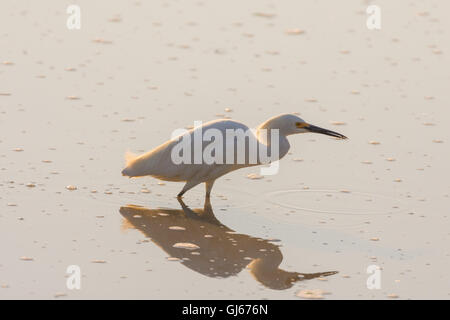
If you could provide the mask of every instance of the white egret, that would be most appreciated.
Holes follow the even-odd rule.
[[[342,139],[347,139],[342,134],[306,123],[303,119],[293,114],[283,114],[269,119],[260,125],[255,131],[251,131],[247,126],[237,121],[224,119],[212,121],[192,129],[178,137],[170,140],[150,151],[139,156],[127,155],[127,166],[122,172],[123,176],[134,177],[151,176],[158,179],[168,181],[186,182],[185,186],[178,195],[179,198],[187,191],[199,184],[204,182],[206,187],[206,197],[209,197],[215,180],[229,172],[245,167],[258,165],[281,159],[286,155],[290,147],[287,136],[294,134],[310,132],[323,134]],[[183,146],[183,142],[189,146],[191,153],[187,155],[186,150],[182,150],[185,161],[180,163],[173,158],[180,155],[180,145]],[[246,132],[244,144],[239,145],[238,134],[230,136],[229,132]],[[206,152],[218,162],[204,161],[198,162],[198,153],[202,161]],[[271,150],[268,161],[261,158],[261,149]],[[256,146],[256,159],[252,154],[252,146]],[[200,144],[195,144],[199,136],[201,140]],[[209,137],[205,139],[206,134],[212,132]],[[215,148],[210,147],[214,144]]]

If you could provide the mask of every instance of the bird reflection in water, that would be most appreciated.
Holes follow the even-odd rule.
[[[190,269],[209,277],[224,278],[236,275],[247,267],[255,279],[266,287],[279,290],[287,289],[293,286],[295,282],[327,276],[334,275],[337,271],[313,273],[303,273],[286,271],[279,268],[283,258],[280,248],[268,240],[252,237],[248,235],[236,233],[221,223],[214,215],[209,198],[207,198],[203,209],[191,209],[180,199],[181,209],[148,209],[143,207],[131,205],[121,207],[120,212],[124,218],[124,228],[137,228],[170,256],[180,259],[181,263]]]

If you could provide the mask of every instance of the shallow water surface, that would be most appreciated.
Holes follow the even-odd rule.
[[[66,4],[50,1],[28,2],[5,0],[0,15],[0,275],[0,299],[22,298],[69,299],[94,298],[191,299],[298,299],[311,298],[306,292],[322,292],[324,299],[450,298],[450,240],[448,164],[450,160],[448,120],[450,69],[448,60],[450,23],[447,17],[450,6],[446,1],[376,1],[382,11],[382,30],[367,30],[365,10],[371,1],[355,0],[336,3],[329,1],[201,1],[188,3],[173,1],[79,1],[82,23],[80,30],[67,30]],[[149,178],[129,179],[121,176],[126,151],[142,153],[168,140],[174,129],[194,126],[194,122],[228,117],[254,127],[273,115],[293,111],[309,122],[344,134],[350,138],[342,142],[322,135],[304,134],[289,137],[291,149],[276,175],[260,177],[257,167],[232,172],[216,182],[210,202],[204,200],[204,186],[189,191],[180,203],[175,197],[183,185]],[[67,267],[74,265],[81,269],[81,290],[67,288]],[[381,288],[370,290],[367,286],[369,266],[380,268]]]

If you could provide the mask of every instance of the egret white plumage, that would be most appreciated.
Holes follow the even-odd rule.
[[[269,119],[260,125],[255,131],[251,131],[247,126],[237,121],[225,119],[211,121],[193,129],[176,138],[170,140],[150,151],[139,156],[127,155],[127,166],[122,172],[123,176],[134,177],[151,176],[160,180],[186,182],[178,197],[182,196],[187,191],[201,183],[205,183],[206,189],[206,197],[209,197],[215,180],[229,172],[242,168],[258,165],[278,160],[284,157],[290,149],[290,145],[287,136],[294,134],[310,132],[328,135],[340,139],[347,139],[342,134],[306,123],[303,119],[293,114],[283,114]],[[193,151],[190,155],[182,154],[187,161],[180,163],[174,160],[174,154],[178,155],[181,141],[187,142]],[[224,161],[207,162],[198,162],[196,152],[202,154],[210,152],[211,157]],[[227,134],[231,131],[247,132],[245,144],[239,146],[238,136]],[[268,161],[261,157],[261,149],[272,151],[268,155]],[[256,146],[256,158],[252,162],[252,146]],[[204,140],[203,132],[214,132],[208,138]],[[201,145],[195,145],[196,138],[202,136]],[[217,148],[220,141],[222,147]],[[214,143],[216,148],[211,148]],[[271,135],[276,131],[277,135]]]

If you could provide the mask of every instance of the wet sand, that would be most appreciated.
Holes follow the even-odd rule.
[[[450,240],[448,164],[450,160],[448,118],[450,67],[448,59],[450,23],[447,17],[450,7],[445,1],[376,1],[382,11],[381,31],[368,30],[366,25],[368,1],[350,1],[340,4],[324,0],[301,4],[296,1],[272,2],[248,1],[179,2],[167,1],[104,2],[76,1],[81,9],[81,30],[67,30],[67,4],[56,5],[51,1],[23,3],[9,0],[4,2],[0,16],[0,250],[0,299],[22,298],[29,299],[133,298],[146,299],[305,299],[304,290],[322,290],[324,299],[446,299],[450,298]],[[196,120],[207,121],[226,116],[254,127],[275,114],[297,111],[307,122],[344,133],[350,140],[340,141],[310,133],[290,137],[291,151],[280,163],[279,174],[251,180],[247,176],[260,170],[253,168],[236,171],[215,182],[210,205],[203,202],[204,186],[199,186],[187,193],[182,204],[175,197],[183,185],[148,178],[126,179],[120,175],[126,150],[138,153],[150,150],[170,138],[173,129],[192,126]],[[68,265],[79,265],[82,275],[80,291],[66,288]],[[369,290],[366,284],[370,264],[381,267],[381,289]]]

